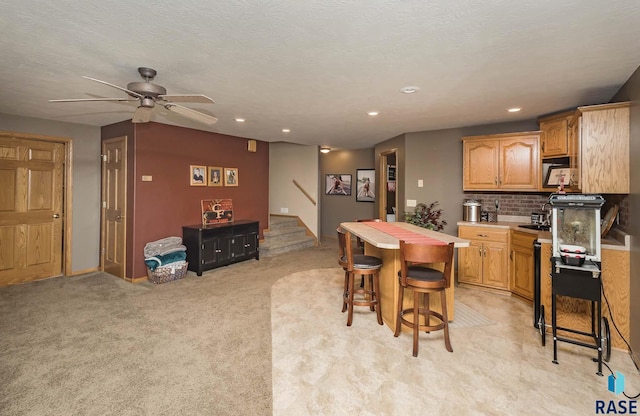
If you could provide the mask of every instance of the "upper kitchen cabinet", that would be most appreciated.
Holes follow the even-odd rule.
[[[538,187],[540,162],[539,149],[540,131],[463,137],[463,190],[501,190],[536,191]]]
[[[630,102],[608,104],[579,107],[572,124],[578,137],[577,166],[579,172],[578,181],[580,192],[587,193],[629,194],[630,190],[630,159],[629,155],[630,133]]]
[[[538,118],[539,128],[541,132],[540,143],[541,159],[550,158],[565,157],[569,155],[569,151],[568,128],[569,122],[575,114],[575,111],[571,111],[544,117]]]

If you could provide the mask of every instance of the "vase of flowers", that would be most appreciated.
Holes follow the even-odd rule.
[[[429,205],[422,203],[417,204],[413,213],[409,212],[404,212],[405,222],[424,228],[430,229],[436,231],[441,231],[447,223],[446,221],[440,218],[444,212],[441,208],[436,209],[438,202],[437,200]]]

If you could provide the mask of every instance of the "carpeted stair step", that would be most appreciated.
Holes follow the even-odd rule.
[[[268,257],[315,246],[315,239],[307,234],[306,228],[298,225],[298,219],[295,217],[279,216],[270,216],[270,228],[264,231],[264,242],[260,244],[260,256]]]
[[[260,257],[268,257],[311,247],[315,245],[314,237],[304,236],[305,237],[293,239],[286,241],[281,241],[271,242],[265,238],[265,242],[260,245]]]

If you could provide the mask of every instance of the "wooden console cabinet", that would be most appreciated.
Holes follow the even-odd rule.
[[[188,270],[195,271],[199,277],[204,271],[253,258],[259,260],[259,222],[250,220],[238,220],[233,222],[220,224],[183,226],[183,243],[187,248]]]

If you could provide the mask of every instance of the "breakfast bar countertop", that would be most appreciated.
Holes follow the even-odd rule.
[[[365,222],[345,222],[340,224],[343,228],[370,244],[378,248],[387,249],[399,249],[399,239],[393,236],[370,226]],[[418,234],[448,243],[453,242],[455,248],[469,247],[469,241],[458,237],[427,229],[403,222],[392,222],[393,225],[404,230],[411,231]]]

